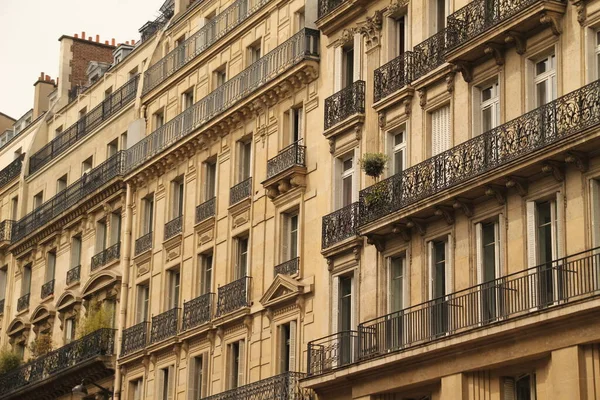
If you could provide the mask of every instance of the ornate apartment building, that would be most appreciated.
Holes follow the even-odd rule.
[[[0,346],[4,355],[15,352],[24,363],[0,375],[0,400],[95,398],[171,400],[228,399],[479,400],[600,399],[600,82],[600,0],[166,0],[157,19],[141,27],[141,40],[119,44],[81,35],[62,36],[58,80],[43,75],[35,84],[34,108],[17,121],[0,114],[0,310]],[[385,159],[384,169],[372,174],[368,160]]]

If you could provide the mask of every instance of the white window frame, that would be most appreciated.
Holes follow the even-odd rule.
[[[232,389],[240,387],[244,385],[245,375],[245,369],[246,361],[245,357],[246,353],[245,349],[246,345],[244,338],[236,341],[228,343],[227,348],[228,352],[227,361],[227,366],[226,370],[227,374],[227,388]],[[237,373],[235,377],[234,375],[233,366],[235,362],[235,357],[236,355],[233,350],[237,343],[238,352],[237,356],[238,360],[238,364]]]
[[[150,291],[149,282],[145,282],[147,283],[137,284],[136,303],[136,323],[148,322],[150,315]],[[145,291],[145,297],[143,295]]]
[[[557,54],[556,50],[553,46],[551,51],[542,56],[531,59],[533,76],[532,80],[533,84],[532,90],[533,98],[532,108],[535,109],[556,99],[558,95],[557,90],[558,83],[557,80]],[[542,83],[546,82],[546,95],[549,96],[544,103],[541,103],[537,91],[538,84]],[[547,59],[550,61],[550,66],[548,70],[538,75],[536,71],[536,65]]]
[[[407,127],[406,122],[396,129],[389,131],[388,136],[388,150],[391,168],[388,169],[389,176],[395,175],[407,169],[407,135]],[[397,171],[396,169],[395,158],[397,153],[402,153],[402,171]],[[403,138],[402,142],[398,144],[395,143],[395,138],[400,134],[402,134]]]
[[[484,128],[484,111],[488,109],[492,109],[491,116],[491,130],[500,125],[500,88],[498,79],[493,79],[495,80],[488,81],[476,87],[477,104],[478,104],[476,119],[477,127],[477,135],[485,133]],[[492,96],[487,100],[483,100],[483,93],[487,88],[491,88]]]
[[[167,271],[167,306],[165,311],[168,311],[174,308],[178,307],[181,300],[182,292],[181,269],[177,267]]]
[[[338,171],[336,179],[336,192],[335,190],[336,197],[337,209],[341,209],[343,207],[353,203],[353,202],[357,201],[357,176],[356,172],[357,162],[356,153],[353,151],[337,158]],[[352,184],[352,194],[351,203],[344,205],[344,180],[349,177]],[[352,168],[344,171],[344,163],[350,159],[352,159]]]
[[[282,222],[282,234],[283,232],[281,251],[280,262],[286,262],[299,257],[300,250],[299,245],[300,221],[299,210],[294,210],[283,214]],[[297,222],[296,224],[295,233],[292,229],[292,221],[295,217]],[[295,254],[293,253],[291,244],[295,237],[295,244],[296,248]]]
[[[504,263],[503,250],[505,241],[504,234],[505,219],[503,213],[499,213],[497,217],[492,220],[481,221],[475,224],[476,244],[477,283],[480,284],[484,283],[484,259],[483,226],[484,224],[493,223],[495,231],[495,275],[496,279],[500,278],[503,274],[504,268]]]
[[[429,137],[430,141],[429,146],[429,152],[428,156],[431,157],[444,152],[452,147],[452,110],[451,105],[448,103],[440,106],[428,112],[429,125]],[[447,131],[445,132],[446,136],[444,138],[441,124],[443,113],[442,109],[446,111],[446,117]],[[436,121],[436,116],[440,115],[440,121]]]
[[[204,352],[199,354],[192,355],[190,358],[190,362],[188,386],[188,400],[197,400],[206,397],[208,393],[209,357],[208,353]],[[201,359],[201,370],[198,375],[198,367],[197,360]]]
[[[388,283],[387,288],[388,292],[387,301],[387,307],[388,313],[399,311],[408,307],[410,302],[409,285],[409,279],[407,259],[407,252],[401,252],[403,253],[394,254],[387,257],[387,281]],[[402,304],[399,310],[393,310],[393,285],[394,277],[392,272],[393,259],[398,259],[399,257],[402,261],[401,270],[402,288],[402,297],[401,302]]]
[[[198,287],[198,295],[204,295],[212,292],[212,287],[214,279],[214,253],[215,252],[211,251],[206,253],[202,253],[198,255],[199,268]],[[206,278],[210,275],[209,279]],[[210,263],[208,262],[210,259]]]
[[[444,241],[446,245],[445,254],[445,287],[444,289],[446,297],[454,292],[454,283],[453,242],[452,234],[449,234],[437,237],[428,241],[429,287],[429,299],[432,300],[435,298],[433,293],[434,289],[435,270],[434,255],[434,242]]]
[[[158,370],[157,388],[157,400],[173,400],[175,397],[174,390],[175,370],[174,365],[169,365]],[[165,379],[166,381],[166,388],[165,385]]]
[[[277,357],[277,369],[278,373],[293,372],[297,370],[297,340],[298,322],[294,320],[279,324],[277,327],[277,347],[276,351]],[[285,359],[284,358],[284,350],[286,346],[290,349],[287,355],[288,370],[284,368]],[[289,343],[287,343],[283,334],[287,326],[289,334]]]

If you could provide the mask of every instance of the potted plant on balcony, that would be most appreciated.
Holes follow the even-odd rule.
[[[48,353],[53,350],[53,343],[51,335],[47,333],[40,333],[36,338],[30,345],[29,347],[32,359],[35,359],[44,355]]]
[[[107,309],[104,305],[96,303],[91,305],[88,310],[85,317],[81,320],[77,329],[77,337],[81,338],[100,329],[108,328],[112,328],[113,312]]]
[[[359,161],[359,165],[366,175],[374,178],[376,184],[370,188],[365,197],[365,202],[368,207],[377,206],[385,198],[387,191],[385,185],[380,185],[378,184],[380,176],[384,172],[388,160],[388,156],[382,153],[366,153]]]
[[[8,347],[4,347],[0,352],[0,374],[6,373],[17,368],[21,365],[22,360],[18,354]]]

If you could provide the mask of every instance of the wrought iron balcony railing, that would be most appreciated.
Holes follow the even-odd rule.
[[[600,292],[600,249],[596,248],[575,254],[547,263],[515,273],[392,313],[360,324],[354,340],[352,356],[342,360],[334,342],[321,339],[317,341],[309,343],[309,373],[316,374],[330,370],[333,365],[340,367],[355,362],[402,350],[491,324],[504,322],[536,312],[565,305],[573,301],[597,296]]]
[[[218,295],[216,311],[216,317],[220,317],[242,308],[250,306],[250,291],[251,277],[244,277],[218,288]]]
[[[29,307],[30,299],[30,293],[28,293],[18,298],[17,303],[17,312],[20,312],[28,308]]]
[[[216,210],[216,197],[214,197],[201,204],[196,207],[195,222],[197,224],[211,217],[215,216]]]
[[[252,190],[252,179],[251,177],[247,179],[230,188],[230,205],[233,205],[251,196]]]
[[[145,74],[143,92],[145,94],[160,84],[179,70],[189,62],[210,47],[218,40],[257,12],[263,6],[268,3],[268,0],[237,0],[224,10],[206,23],[203,27],[176,47],[164,57],[155,64],[151,66]]]
[[[434,70],[441,65],[445,63],[445,56],[447,39],[448,33],[447,29],[443,29],[417,45],[413,48],[411,61],[412,63],[411,67],[412,71],[409,75],[413,81],[418,79]]]
[[[31,156],[29,162],[29,174],[33,174],[49,162],[63,153],[74,144],[90,133],[104,122],[114,115],[135,98],[139,79],[139,75],[136,75],[105,99],[97,106],[87,113],[73,125],[58,135],[54,139]]]
[[[102,187],[115,178],[122,175],[125,164],[125,152],[120,151],[98,166],[83,176],[78,180],[31,212],[17,222],[13,224],[12,239],[12,243],[22,239],[37,229],[43,226],[62,213]]]
[[[479,176],[583,131],[589,128],[600,124],[600,81],[596,81],[515,119],[411,167],[360,192],[360,222],[361,226],[388,215],[418,201],[450,188],[462,182]]]
[[[356,236],[358,234],[359,220],[359,211],[360,207],[358,202],[354,202],[334,212],[323,217],[322,222],[322,250],[327,248],[346,239]]]
[[[306,147],[301,145],[302,139],[301,139],[281,150],[278,155],[267,161],[267,180],[293,167],[298,166],[305,167],[305,157]]]
[[[150,232],[140,237],[135,241],[135,245],[134,254],[136,256],[145,252],[151,249],[153,244],[153,232]]]
[[[119,242],[109,247],[97,254],[92,257],[91,262],[91,271],[95,271],[101,267],[106,265],[111,262],[119,259],[120,255],[120,242]]]
[[[322,18],[326,16],[342,5],[344,3],[348,1],[346,0],[319,0],[318,5],[318,19]]]
[[[147,345],[148,333],[150,322],[144,321],[123,330],[122,335],[121,349],[120,358],[126,355],[142,349]]]
[[[4,313],[5,299],[0,299],[0,315],[3,315]]]
[[[150,331],[150,343],[153,344],[165,340],[174,336],[179,332],[179,318],[180,308],[174,308],[155,316],[153,316]]]
[[[212,313],[214,297],[214,293],[208,293],[184,303],[182,327],[184,331],[201,325],[210,321],[212,317]]]
[[[69,285],[80,281],[81,265],[79,265],[74,267],[67,271],[66,280],[66,284]]]
[[[206,397],[202,400],[253,400],[257,399],[266,400],[309,400],[313,398],[312,390],[300,388],[299,381],[305,377],[305,374],[296,372],[287,372],[282,374],[271,377],[211,396]]]
[[[183,215],[177,217],[170,221],[165,224],[165,229],[164,236],[165,240],[167,240],[181,233],[182,233],[183,227]]]
[[[189,108],[131,147],[127,153],[127,160],[128,170],[131,171],[178,141],[213,118],[223,113],[239,101],[246,98],[257,89],[263,86],[294,66],[307,59],[319,59],[319,31],[305,28],[271,51]]]
[[[326,130],[354,115],[365,113],[365,81],[359,80],[348,86],[325,100],[325,121],[324,126]]]
[[[19,176],[21,172],[24,155],[17,158],[0,171],[0,188],[5,186],[18,176]]]
[[[2,390],[0,393],[0,398],[7,396],[16,391],[51,378],[97,357],[114,355],[114,350],[115,330],[111,329],[101,329],[94,332],[46,354],[15,369],[0,376],[0,387]]]
[[[374,71],[374,101],[376,102],[384,98],[405,86],[413,80],[412,74],[413,52],[407,51]]]
[[[41,299],[44,299],[54,294],[54,290],[55,280],[53,279],[49,281],[42,285],[41,290]]]
[[[0,242],[6,241],[10,242],[11,241],[11,237],[14,221],[12,220],[5,220],[1,222],[0,223]]]
[[[308,342],[307,361],[308,359],[307,367],[309,376],[322,374],[332,370],[352,364],[357,361],[358,347],[358,331],[343,331],[315,340]]]
[[[292,259],[282,263],[274,267],[274,275],[280,274],[285,275],[294,275],[299,273],[299,268],[300,260],[299,256]]]

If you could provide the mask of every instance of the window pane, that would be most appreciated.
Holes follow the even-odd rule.
[[[482,110],[482,133],[491,130],[493,127],[493,107],[487,107]]]
[[[343,171],[345,172],[351,170],[352,170],[353,166],[353,159],[351,158],[347,158],[349,159],[344,160],[343,165]]]
[[[394,146],[396,146],[400,145],[404,143],[404,132],[400,132],[394,136]]]
[[[536,63],[536,75],[539,75],[547,71],[548,67],[548,59],[545,59]]]
[[[346,206],[352,203],[352,176],[349,176],[343,179],[342,198],[342,206]]]
[[[404,260],[403,257],[393,257],[390,262],[390,291],[391,297],[390,302],[391,308],[390,312],[402,310],[403,306],[403,295],[404,297],[403,288],[403,264]]]
[[[446,242],[434,242],[434,258],[433,297],[436,298],[441,297],[445,295],[445,252]]]
[[[536,88],[537,104],[538,107],[543,105],[546,103],[547,95],[547,81],[543,81],[541,82],[536,84]]]
[[[490,86],[481,90],[481,98],[482,102],[484,102],[491,99],[493,94],[493,88],[494,87]]]

